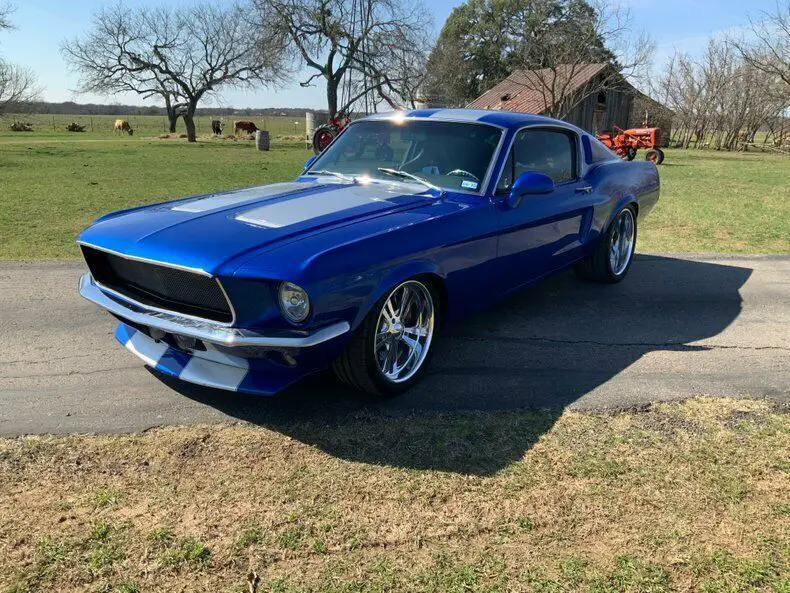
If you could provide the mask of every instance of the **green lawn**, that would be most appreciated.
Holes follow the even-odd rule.
[[[639,247],[645,251],[775,253],[790,252],[790,157],[756,152],[740,153],[688,150],[668,150],[666,160],[660,168],[662,187],[660,202],[640,230]]]
[[[108,131],[78,134],[42,128],[33,133],[0,132],[0,259],[76,258],[75,235],[98,215],[116,209],[189,195],[285,180],[295,176],[310,153],[297,141],[274,138],[271,152],[257,152],[250,141],[214,140],[204,135],[199,143],[191,145],[180,139],[159,139],[141,134],[119,137]],[[640,230],[639,248],[644,251],[710,251],[756,253],[790,252],[790,158],[757,153],[739,154],[670,150],[661,171],[663,187],[661,201]],[[148,128],[156,128],[156,118],[149,118]]]
[[[79,255],[74,242],[77,233],[99,214],[126,207],[196,194],[280,181],[294,177],[311,153],[295,143],[274,142],[269,152],[259,152],[249,141],[208,140],[193,144],[180,140],[163,140],[87,137],[78,141],[40,138],[32,136],[25,143],[6,135],[0,138],[0,259],[70,258]]]

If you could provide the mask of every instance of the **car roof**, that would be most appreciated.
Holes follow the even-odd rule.
[[[451,109],[435,108],[433,109],[421,109],[405,111],[396,111],[372,114],[361,119],[364,120],[429,119],[435,121],[466,122],[475,122],[486,123],[502,127],[507,129],[533,125],[547,124],[556,125],[572,130],[579,131],[575,126],[559,120],[537,115],[504,111],[469,109]]]

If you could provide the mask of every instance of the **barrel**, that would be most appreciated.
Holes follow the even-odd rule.
[[[306,143],[308,148],[312,148],[313,136],[316,128],[328,123],[328,113],[320,111],[318,112],[306,112],[305,116],[306,126]]]
[[[257,130],[255,136],[255,140],[257,149],[263,151],[268,151],[270,148],[270,136],[269,131],[263,130]]]
[[[313,112],[306,112],[305,116],[306,128],[306,134],[305,138],[308,146],[311,144],[311,140],[315,129],[315,120]]]

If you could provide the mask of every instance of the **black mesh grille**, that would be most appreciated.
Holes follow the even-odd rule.
[[[227,323],[232,322],[232,312],[227,300],[216,279],[199,274],[155,264],[128,259],[82,245],[82,251],[94,279],[104,286],[143,304],[181,313]]]

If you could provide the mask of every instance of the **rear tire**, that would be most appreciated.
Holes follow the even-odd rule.
[[[314,152],[317,155],[324,151],[337,135],[338,131],[336,127],[330,124],[326,124],[318,127],[314,132],[312,140],[312,144]]]
[[[628,206],[619,211],[607,230],[605,235],[590,256],[576,265],[574,270],[579,278],[588,281],[609,284],[615,284],[624,279],[630,269],[635,251],[637,235],[637,220],[635,212],[632,206]],[[614,249],[613,244],[619,241],[629,233],[626,229],[630,227],[630,248],[624,249],[623,243],[617,243],[622,252],[617,252],[623,259],[613,257]]]
[[[653,162],[657,165],[661,165],[664,160],[665,156],[664,151],[659,148],[651,148],[646,151],[645,159]]]
[[[409,389],[420,380],[430,362],[433,341],[441,318],[440,300],[436,290],[432,284],[418,277],[399,284],[385,294],[372,308],[345,350],[333,364],[333,371],[340,380],[355,389],[377,396],[394,396]],[[415,300],[425,299],[421,310],[419,304],[397,316],[396,323],[389,323],[391,309],[384,309],[394,302],[397,311],[398,294],[406,295],[405,289],[414,292]],[[413,360],[413,366],[408,366],[414,351],[410,352],[405,344],[405,335],[415,342],[425,341]],[[403,364],[404,375],[392,377],[399,361]],[[420,338],[410,332],[418,328],[427,334]],[[394,349],[394,359],[391,366],[387,366],[390,349]],[[388,336],[392,343],[384,344]],[[389,376],[382,368],[391,370]]]
[[[631,147],[627,149],[626,153],[623,158],[627,161],[633,161],[637,155],[637,149],[632,147]]]

